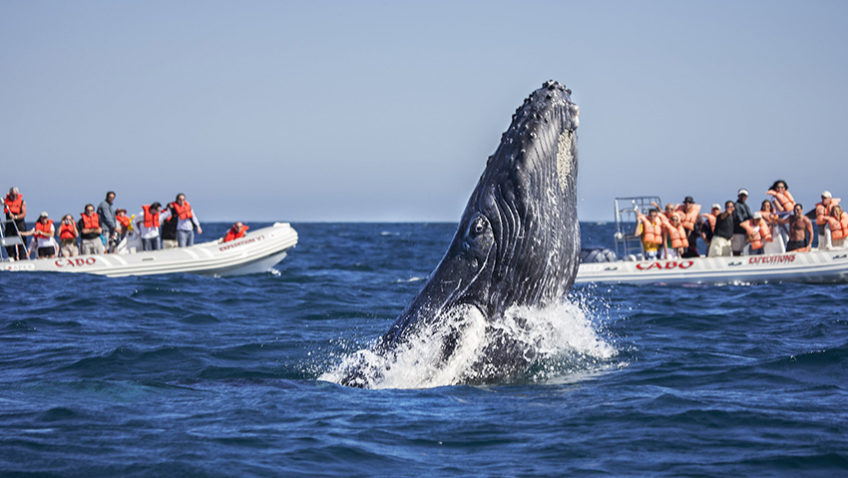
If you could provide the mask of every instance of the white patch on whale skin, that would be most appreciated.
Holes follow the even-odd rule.
[[[573,131],[565,130],[560,135],[558,139],[556,156],[557,162],[556,166],[560,188],[563,192],[566,190],[568,182],[567,181],[568,177],[571,172],[573,159],[572,154],[572,148],[574,137]]]

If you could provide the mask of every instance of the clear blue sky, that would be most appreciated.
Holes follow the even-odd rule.
[[[848,197],[848,25],[848,2],[633,2],[373,2],[5,1],[0,4],[0,187],[19,186],[30,207],[30,221],[43,209],[56,218],[67,212],[78,214],[86,202],[98,203],[108,188],[118,192],[117,205],[136,212],[144,202],[171,200],[182,190],[203,220],[456,220],[517,105],[547,78],[566,83],[581,108],[579,212],[583,220],[610,220],[613,196],[653,194],[678,202],[688,193],[704,205],[733,198],[738,187],[747,187],[757,202],[774,179],[784,177],[798,200],[812,205],[823,188]]]

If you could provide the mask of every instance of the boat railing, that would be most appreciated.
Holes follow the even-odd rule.
[[[7,254],[7,247],[11,248],[21,246],[25,254],[25,258],[29,256],[29,251],[25,242],[18,229],[16,221],[12,219],[6,219],[0,227],[0,261],[8,261],[14,259]]]
[[[614,215],[616,227],[615,238],[616,253],[619,258],[625,260],[634,260],[643,258],[641,238],[635,234],[639,214],[647,214],[651,207],[662,204],[659,196],[635,196],[633,197],[618,197],[614,199]]]

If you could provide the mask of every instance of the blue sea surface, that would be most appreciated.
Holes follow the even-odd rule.
[[[575,288],[568,300],[582,313],[562,319],[560,357],[539,365],[525,377],[501,384],[369,389],[348,388],[323,379],[353,352],[367,347],[386,330],[438,263],[454,232],[455,224],[294,224],[300,242],[273,273],[227,278],[180,275],[119,278],[51,273],[0,273],[0,475],[111,476],[759,476],[846,476],[848,469],[848,285],[771,284],[678,287],[589,285]],[[612,225],[583,224],[584,245],[611,246]],[[200,240],[223,235],[227,224],[209,224]],[[588,334],[594,345],[570,337]]]

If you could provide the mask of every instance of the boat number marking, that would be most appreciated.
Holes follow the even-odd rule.
[[[21,264],[12,264],[5,266],[6,270],[11,271],[20,271],[35,270],[35,264],[19,263]]]
[[[57,267],[77,267],[89,265],[94,265],[98,260],[94,257],[79,257],[74,259],[70,258],[67,259],[55,260],[54,263]]]
[[[752,256],[748,258],[748,264],[772,264],[789,263],[794,262],[795,258],[796,258],[795,254],[783,254],[785,255],[767,256]]]
[[[645,264],[641,263],[636,263],[636,268],[639,270],[666,269],[687,269],[694,264],[694,260],[688,260],[686,261],[667,261],[663,262],[659,261]]]

